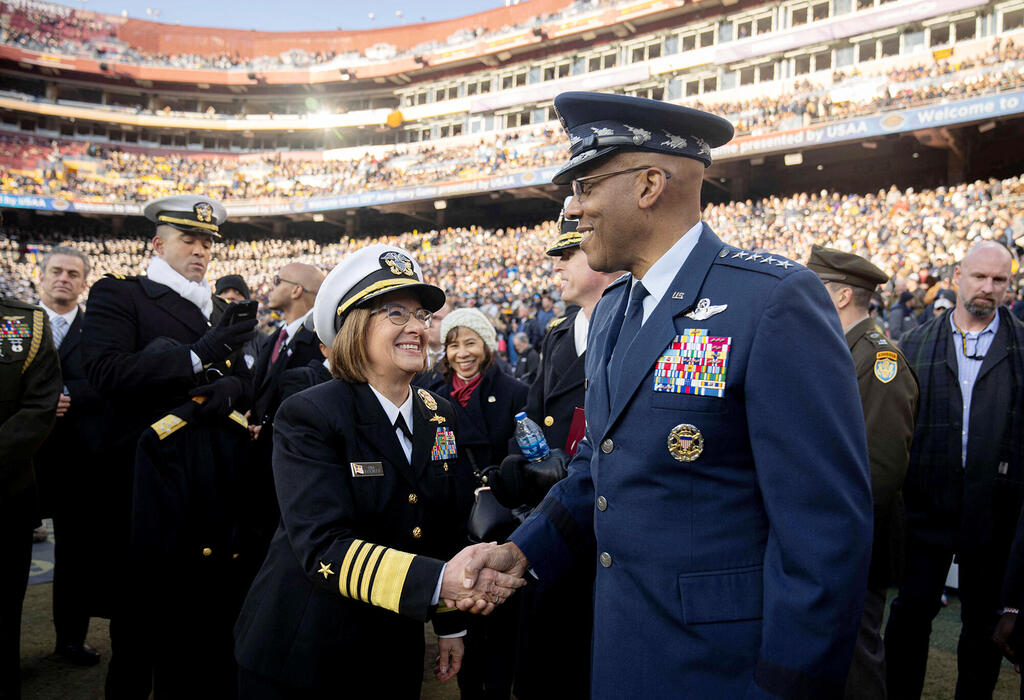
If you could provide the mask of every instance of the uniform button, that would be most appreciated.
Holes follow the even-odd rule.
[[[413,538],[418,539],[422,537],[422,529],[418,526],[413,528],[412,532]]]
[[[229,368],[231,367],[231,362],[230,360],[226,360],[225,363],[226,367]]]
[[[443,470],[447,472],[448,470],[449,472],[449,465],[446,461],[443,465]]]
[[[607,510],[607,501],[605,497],[599,496],[597,499],[597,508],[602,512]]]
[[[544,418],[544,422],[545,426],[549,427],[553,425],[554,423],[554,418],[551,416],[547,416]]]
[[[238,559],[240,556],[240,554],[236,552],[232,554],[232,559]]]
[[[604,439],[601,444],[601,449],[606,455],[612,452],[614,448],[614,442],[610,438]]]
[[[599,558],[600,562],[603,567],[607,568],[611,567],[612,563],[612,558],[610,554],[606,552],[602,552]]]
[[[202,554],[204,557],[208,557],[212,555],[213,552],[211,548],[207,547],[202,550]]]
[[[415,504],[418,502],[418,498],[417,494],[411,492],[408,496],[408,502],[411,504]]]

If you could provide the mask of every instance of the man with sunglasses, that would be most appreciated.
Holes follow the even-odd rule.
[[[1002,597],[1002,590],[1011,544],[1024,500],[1024,327],[1001,303],[1012,278],[1012,255],[1003,244],[988,240],[971,246],[952,276],[957,289],[956,305],[911,331],[900,341],[901,349],[920,380],[921,400],[904,488],[907,515],[906,566],[897,598],[892,602],[885,638],[889,698],[919,698],[924,684],[932,620],[938,612],[949,566],[956,556],[962,628],[957,651],[958,674],[955,698],[991,698],[1001,665],[1001,651],[991,638],[1002,613],[1017,616],[1021,596]]]
[[[715,115],[648,99],[593,93],[564,93],[554,103],[569,137],[571,158],[552,181],[572,185],[573,197],[564,214],[576,219],[590,268],[630,272],[608,287],[594,311],[587,340],[586,438],[561,479],[507,543],[476,554],[465,575],[470,580],[481,567],[532,572],[542,587],[586,560],[596,563],[591,693],[594,698],[651,697],[841,698],[863,605],[870,551],[872,510],[865,431],[853,363],[832,303],[815,273],[783,257],[728,245],[701,222],[700,190],[713,150],[732,139],[733,126]]]

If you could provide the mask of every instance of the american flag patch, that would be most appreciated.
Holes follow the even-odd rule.
[[[731,337],[709,337],[704,329],[686,329],[683,334],[676,336],[659,358],[655,366],[653,390],[657,391],[723,398]]]

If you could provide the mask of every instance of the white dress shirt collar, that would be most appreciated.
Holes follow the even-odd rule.
[[[413,431],[412,400],[412,391],[410,387],[409,396],[401,406],[397,406],[372,386],[368,384],[387,416],[390,423],[394,425],[398,415],[402,415],[411,435]],[[400,428],[394,427],[395,432],[408,460],[411,465],[412,443]]]
[[[575,349],[577,357],[581,356],[587,349],[587,338],[589,326],[589,321],[584,310],[581,307],[575,317],[573,330]]]
[[[284,346],[290,345],[306,318],[313,311],[311,310],[293,322],[289,323],[285,326],[287,333],[286,339],[283,344]]]
[[[67,323],[69,328],[72,324],[78,313],[79,309],[77,305],[70,311],[62,314],[55,311],[40,301],[40,306],[47,312],[48,318],[51,324],[55,318],[59,316],[64,318]]]
[[[642,319],[645,322],[663,298],[679,271],[698,242],[703,226],[703,222],[699,221],[685,233],[652,265],[644,276],[640,280],[649,294],[643,301],[644,314]]]

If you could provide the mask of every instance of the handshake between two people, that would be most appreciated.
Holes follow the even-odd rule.
[[[477,544],[464,548],[448,562],[443,574],[440,597],[448,607],[475,614],[487,615],[526,583],[523,575],[529,565],[524,553],[512,542],[499,545],[492,542]]]

